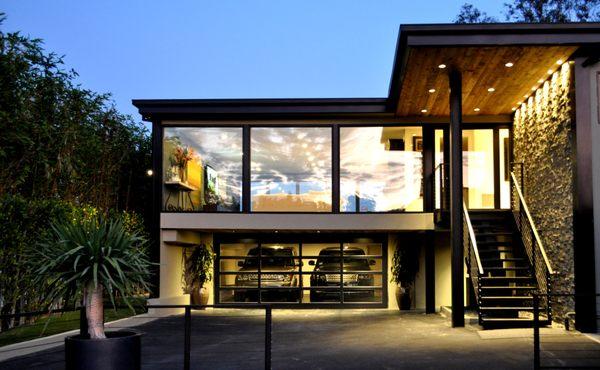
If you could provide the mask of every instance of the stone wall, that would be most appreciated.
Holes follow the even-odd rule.
[[[573,180],[574,162],[573,153],[574,101],[571,89],[573,82],[572,66],[565,62],[560,69],[550,76],[515,112],[513,129],[514,141],[513,153],[515,162],[523,162],[525,174],[525,198],[555,273],[552,289],[556,292],[574,292],[573,199]],[[571,299],[556,299],[552,302],[555,321],[562,321],[565,313],[574,310],[574,305]]]

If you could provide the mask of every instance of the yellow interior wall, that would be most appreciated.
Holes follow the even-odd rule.
[[[436,310],[443,306],[451,306],[451,256],[450,237],[449,233],[436,233],[435,240],[435,298]]]

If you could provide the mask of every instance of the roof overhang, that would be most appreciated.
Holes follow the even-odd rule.
[[[556,61],[565,61],[584,46],[600,46],[600,23],[540,24],[504,24],[465,25],[449,24],[427,25],[401,25],[399,34],[393,70],[391,78],[388,103],[397,116],[448,116],[448,70],[453,69],[460,71],[463,76],[463,116],[509,114],[516,103],[525,96],[530,89],[540,84],[539,80],[548,78],[548,70],[557,68]],[[511,69],[504,66],[509,62],[514,64]],[[438,68],[441,63],[447,66],[445,70]],[[488,93],[488,88],[494,88],[493,94]],[[430,94],[431,89],[437,90]]]
[[[350,116],[368,116],[391,115],[387,98],[341,98],[339,99],[188,99],[133,100],[133,105],[137,107],[144,120],[150,121],[154,119],[166,118],[171,119],[185,119],[201,117],[205,119],[259,119],[292,118],[333,116],[337,117]]]

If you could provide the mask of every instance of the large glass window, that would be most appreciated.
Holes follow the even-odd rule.
[[[163,152],[163,209],[167,211],[241,212],[242,166],[242,127],[169,127],[164,129]]]
[[[332,177],[331,170],[332,166],[331,127],[263,127],[251,129],[251,210],[255,212],[330,212],[332,203]]]
[[[422,127],[342,127],[340,133],[340,211],[346,212],[423,211],[422,143]]]

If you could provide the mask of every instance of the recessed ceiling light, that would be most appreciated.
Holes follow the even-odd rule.
[[[446,65],[445,64],[441,64],[437,66],[439,67],[438,68],[442,69],[446,68]]]
[[[523,96],[526,100],[528,97],[528,95],[523,95]]]
[[[553,74],[553,70],[550,69],[546,72],[550,75]]]
[[[300,146],[302,146],[302,148],[307,148],[308,144],[306,143],[304,143]]]
[[[436,90],[433,88],[432,88],[428,90],[430,94],[431,93],[434,93]]]
[[[495,90],[495,88],[491,87],[486,90],[489,92],[494,92]]]
[[[480,110],[480,108],[474,108],[475,113],[476,112],[479,112]]]
[[[544,79],[540,79],[539,78],[538,83],[543,83],[544,81]]]
[[[520,105],[523,103],[520,101],[515,104]]]
[[[516,107],[512,107],[512,111],[516,111],[517,108]]]
[[[563,60],[559,59],[560,60],[557,60],[556,64],[559,65],[563,64]]]
[[[426,113],[427,111],[427,109],[422,109],[421,111],[422,113]]]
[[[505,65],[505,67],[509,68],[513,67],[514,64],[511,62],[507,62]]]
[[[537,87],[535,86],[534,85],[531,89],[532,91],[536,91]]]

